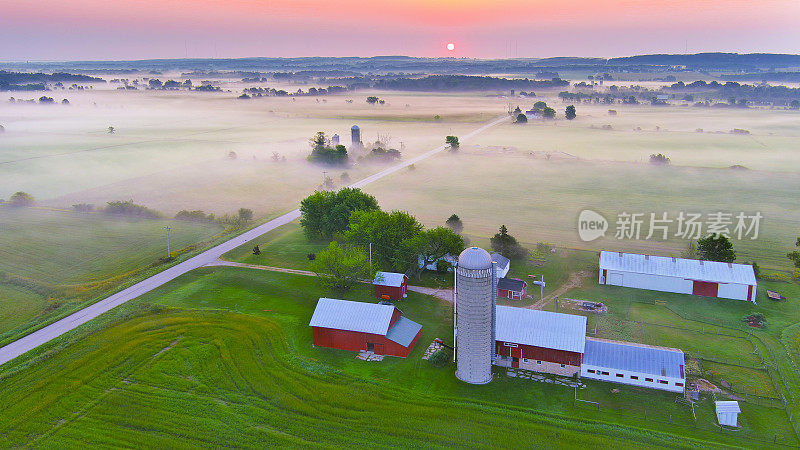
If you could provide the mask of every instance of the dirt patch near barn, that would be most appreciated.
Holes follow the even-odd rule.
[[[580,287],[583,283],[585,279],[591,276],[590,271],[580,271],[571,274],[567,282],[560,286],[541,300],[527,307],[530,309],[543,309],[549,302],[573,289]]]

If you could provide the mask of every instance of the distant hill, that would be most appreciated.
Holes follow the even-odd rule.
[[[699,53],[695,54],[652,54],[610,58],[558,57],[544,58],[490,59],[456,58],[427,58],[403,56],[349,57],[318,57],[272,58],[260,57],[229,59],[159,59],[128,61],[84,61],[13,63],[0,63],[0,67],[7,70],[52,72],[67,71],[75,73],[112,75],[129,73],[133,70],[153,75],[159,75],[168,71],[194,72],[201,73],[235,72],[246,73],[252,76],[277,72],[304,72],[310,74],[344,74],[363,73],[384,74],[459,74],[470,75],[515,74],[528,75],[537,73],[576,70],[601,73],[610,71],[619,72],[625,71],[660,72],[682,65],[688,70],[700,70],[733,73],[753,73],[766,72],[777,69],[800,68],[800,55],[755,53],[751,54],[725,53]]]

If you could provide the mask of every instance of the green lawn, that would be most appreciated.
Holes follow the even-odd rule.
[[[220,226],[170,220],[136,219],[113,217],[99,213],[88,214],[60,211],[2,207],[0,214],[0,271],[49,285],[80,284],[98,281],[127,273],[145,266],[166,255],[166,233],[163,226],[173,227],[170,233],[171,247],[173,251],[209,238],[222,231]]]
[[[659,447],[716,447],[722,443],[747,446],[765,445],[714,431],[711,402],[705,398],[696,408],[703,418],[694,429],[689,408],[676,403],[674,394],[593,382],[578,397],[600,402],[602,409],[572,404],[572,389],[506,377],[498,369],[491,385],[469,386],[455,379],[452,367],[436,369],[419,358],[434,336],[452,341],[451,305],[412,293],[398,305],[406,316],[423,324],[423,335],[408,359],[388,358],[377,364],[356,360],[351,352],[312,347],[308,321],[319,296],[333,296],[372,302],[369,286],[360,286],[345,294],[323,290],[310,277],[235,268],[210,268],[193,271],[63,338],[1,368],[0,379],[0,446],[65,446],[98,445],[170,447],[267,446],[459,446],[466,447],[550,445],[573,448],[591,443],[614,446]],[[766,422],[748,424],[749,436],[767,440],[776,432],[781,442],[795,442],[784,426],[765,409]]]
[[[11,331],[23,323],[29,322],[48,308],[51,304],[46,298],[31,291],[13,286],[4,285],[0,284],[0,335]]]

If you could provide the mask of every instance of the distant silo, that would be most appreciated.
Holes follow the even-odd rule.
[[[495,266],[489,253],[477,247],[472,247],[464,250],[459,256],[455,277],[455,311],[456,375],[460,380],[474,384],[484,384],[490,382],[492,378],[491,364],[494,347],[494,334],[496,295],[497,297]]]
[[[340,142],[340,138],[338,134],[334,134],[331,139],[331,145],[335,147],[337,144],[338,146]]]
[[[352,147],[357,148],[362,146],[361,135],[360,129],[357,125],[353,125],[351,129],[351,143]]]

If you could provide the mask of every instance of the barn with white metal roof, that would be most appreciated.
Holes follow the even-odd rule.
[[[757,286],[755,274],[751,265],[687,259],[615,252],[601,251],[599,262],[599,283],[603,284],[659,291],[743,300],[755,302]]]
[[[586,337],[581,370],[581,377],[586,378],[669,391],[674,392],[684,392],[685,384],[685,360],[683,351],[676,349]]]
[[[353,351],[370,351],[380,355],[407,357],[421,334],[421,325],[402,316],[401,311],[392,305],[367,303],[325,298],[320,298],[309,323],[312,328],[313,345]]]

